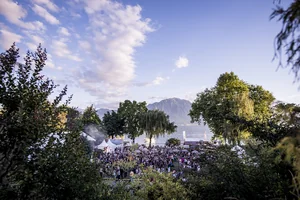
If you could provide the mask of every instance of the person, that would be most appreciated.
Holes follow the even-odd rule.
[[[120,180],[121,176],[120,168],[118,166],[117,171],[116,175],[117,173],[117,179]]]
[[[132,170],[130,173],[130,182],[133,182],[134,176],[134,172]]]

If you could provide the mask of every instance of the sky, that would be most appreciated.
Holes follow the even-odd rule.
[[[72,106],[83,108],[92,104],[97,108],[105,108],[116,109],[118,103],[127,99],[152,103],[163,99],[176,97],[192,101],[196,98],[196,94],[215,85],[220,74],[231,71],[248,83],[259,85],[272,92],[276,99],[287,102],[300,103],[299,83],[293,83],[294,77],[288,68],[278,68],[278,60],[273,60],[274,54],[274,38],[282,26],[275,20],[270,21],[269,16],[275,7],[272,0],[208,0],[31,0],[1,0],[0,9],[0,52],[6,51],[15,41],[20,50],[21,58],[25,55],[27,50],[34,51],[39,43],[47,49],[48,55],[47,63],[44,73],[61,87],[68,84],[68,95],[73,94]],[[292,0],[286,0],[287,6]]]

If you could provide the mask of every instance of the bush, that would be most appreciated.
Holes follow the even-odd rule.
[[[166,141],[166,146],[171,146],[169,147],[178,146],[182,143],[181,142],[179,139],[175,138],[171,138]]]
[[[90,159],[80,135],[81,130],[75,126],[70,131],[62,114],[67,113],[67,105],[72,98],[68,98],[66,102],[62,104],[62,99],[66,94],[67,90],[66,86],[52,102],[48,101],[49,97],[57,86],[53,81],[45,77],[42,73],[47,57],[46,51],[39,46],[35,53],[28,52],[25,58],[25,64],[18,63],[19,51],[14,44],[10,49],[0,55],[0,106],[1,110],[0,117],[0,199],[98,199],[102,197],[103,187],[98,168],[95,164],[90,162]]]

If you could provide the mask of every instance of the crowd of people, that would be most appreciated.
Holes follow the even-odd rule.
[[[140,145],[135,147],[137,148],[129,147],[116,148],[108,153],[103,152],[99,152],[97,156],[97,161],[101,166],[101,170],[100,172],[103,177],[107,177],[119,179],[126,178],[130,175],[129,172],[133,174],[138,174],[142,173],[142,169],[145,168],[150,167],[158,172],[162,173],[165,172],[172,173],[174,177],[178,178],[183,176],[184,171],[189,170],[200,171],[201,167],[197,160],[201,152],[195,150],[176,147],[163,147],[157,146],[148,148],[144,145]]]

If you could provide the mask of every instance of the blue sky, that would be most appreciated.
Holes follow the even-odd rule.
[[[62,1],[58,0],[2,0],[0,6],[0,51],[6,50],[14,41],[20,47],[22,56],[29,49],[33,51],[40,42],[49,54],[45,74],[61,85],[68,84],[70,94],[74,94],[72,105],[83,108],[93,103],[96,107],[115,108],[119,102],[126,99],[151,102],[158,101],[165,98],[177,97],[193,101],[197,93],[208,87],[212,87],[221,73],[233,71],[242,79],[249,83],[261,85],[266,89],[272,92],[277,99],[289,102],[300,103],[299,83],[293,84],[293,74],[289,74],[289,69],[277,69],[278,60],[272,61],[274,53],[273,44],[275,35],[280,29],[280,23],[268,20],[274,6],[272,0],[254,0],[250,1],[236,0],[212,0],[208,1],[196,0],[69,0]]]

